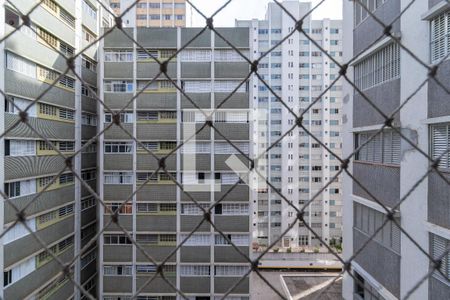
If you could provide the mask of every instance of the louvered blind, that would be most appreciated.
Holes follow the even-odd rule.
[[[433,258],[436,259],[440,258],[447,250],[450,245],[450,242],[444,238],[433,234],[431,234],[431,253]],[[441,262],[440,270],[445,276],[446,274],[447,279],[450,279],[450,255],[448,252],[444,257]]]
[[[360,150],[357,155],[356,160],[376,163],[393,164],[399,164],[400,160],[401,144],[401,138],[399,134],[395,131],[391,130],[386,130],[373,136],[377,132],[361,132],[356,135],[356,142],[355,146],[358,147],[365,144]],[[365,142],[370,139],[370,140],[366,145]]]
[[[431,128],[432,141],[431,142],[431,154],[433,159],[441,158],[439,165],[439,167],[444,168],[449,168],[449,154],[445,152],[449,149],[449,125],[445,124],[440,124],[438,125],[433,125]]]
[[[449,12],[445,12],[432,19],[431,24],[431,58],[432,62],[435,62],[442,58],[446,56],[449,50],[450,46],[449,47],[450,21],[449,23],[450,14]]]

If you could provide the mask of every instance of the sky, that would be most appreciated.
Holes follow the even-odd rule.
[[[234,27],[235,23],[235,19],[251,19],[255,18],[260,19],[264,19],[267,5],[271,0],[232,0],[214,19],[214,25],[220,27]],[[313,1],[300,0],[300,2],[312,2],[313,7],[322,1],[324,1],[313,13],[313,19],[320,19],[324,18],[337,19],[342,19],[342,0],[311,0]],[[191,0],[192,3],[208,17],[228,1],[226,0]],[[191,9],[190,5],[187,5],[187,26],[200,27],[205,26],[205,19],[192,8],[192,18],[191,15]]]

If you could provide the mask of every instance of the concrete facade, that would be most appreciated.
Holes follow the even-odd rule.
[[[133,5],[133,7],[127,11],[123,17],[124,25],[128,27],[138,26],[139,27],[186,27],[186,0],[140,0],[134,5],[136,1],[132,0],[110,0],[110,5],[116,15],[119,15]]]
[[[168,53],[173,53],[184,46],[188,39],[199,31],[195,28],[148,28],[137,27],[126,29],[146,50],[141,49],[131,42],[121,33],[115,30],[102,41],[100,57],[104,81],[100,91],[102,98],[115,112],[124,107],[121,128],[114,124],[100,137],[99,192],[109,208],[128,200],[127,206],[119,211],[118,224],[110,224],[112,214],[100,207],[99,224],[104,231],[100,239],[100,267],[102,274],[99,279],[100,297],[111,299],[130,296],[138,291],[143,296],[157,296],[166,299],[182,298],[158,275],[151,284],[144,284],[155,272],[155,265],[148,259],[147,254],[159,264],[167,258],[165,276],[191,299],[214,299],[223,295],[248,271],[249,266],[242,254],[223,241],[214,227],[204,220],[203,212],[192,202],[190,195],[206,208],[224,197],[212,210],[211,218],[217,228],[237,243],[240,252],[249,255],[249,239],[250,188],[241,182],[233,188],[239,177],[224,161],[233,153],[247,165],[247,161],[228,145],[226,138],[240,146],[248,155],[250,137],[249,110],[251,106],[249,84],[245,79],[250,71],[247,62],[228,46],[223,44],[215,33],[207,31],[200,36],[199,40],[185,48],[168,62],[168,74],[175,83],[185,91],[183,95],[163,74],[150,84],[161,68],[151,57],[146,55],[147,51],[162,61],[169,59]],[[191,101],[209,113],[243,81],[243,85],[212,118],[216,130],[206,127],[196,135],[195,142],[173,150],[204,125],[203,114],[192,105]],[[249,30],[245,28],[216,28],[244,53],[249,54]],[[175,185],[160,167],[159,159],[167,156],[164,167],[186,190],[190,184],[206,187],[204,191],[189,191],[189,195]],[[249,299],[249,279],[244,279],[229,295],[235,299]],[[111,115],[105,108],[99,109],[100,131],[111,125]],[[119,224],[141,245],[142,249],[127,241]],[[193,237],[176,252],[167,257],[196,228]],[[110,60],[118,52],[126,54],[122,61]],[[148,180],[154,171],[159,171],[152,180]],[[137,137],[139,144],[130,138],[129,134]],[[212,190],[218,183],[221,190]],[[134,95],[137,99],[127,106]],[[146,272],[142,269],[148,267],[151,271]],[[154,158],[148,151],[154,152]]]
[[[339,70],[336,65],[302,34],[296,31],[280,46],[274,49],[260,61],[258,70],[264,80],[296,114],[305,110],[326,89],[337,79]],[[326,184],[335,176],[339,169],[339,162],[302,129],[295,128],[292,133],[285,137],[259,161],[259,171],[296,207],[300,209]],[[254,119],[255,126],[253,131],[256,157],[263,152],[294,126],[295,120],[291,113],[285,108],[259,79],[255,75],[253,87]],[[261,184],[254,196],[258,199],[254,209],[257,213],[253,219],[253,241],[261,246],[266,246],[279,239],[281,234],[296,220],[296,211],[272,189]],[[340,80],[335,83],[334,88],[327,90],[319,101],[310,107],[304,117],[304,126],[335,153],[340,157],[342,144],[341,129],[342,85]],[[305,210],[306,221],[318,234],[327,243],[333,240],[339,242],[341,238],[342,206],[340,182],[336,181],[329,185]],[[265,20],[237,21],[237,26],[250,28],[253,47],[252,59],[258,59],[292,31],[295,25],[293,20],[275,3],[269,3]],[[338,61],[342,61],[342,21],[325,19],[321,20],[312,20],[308,15],[303,22],[304,31]],[[276,247],[321,247],[320,241],[302,224],[297,223],[280,241]],[[311,3],[301,3],[297,1],[283,1],[282,4],[298,21],[312,9]]]
[[[49,86],[67,69],[66,58],[76,54],[97,37],[102,26],[111,24],[111,16],[107,14],[97,1],[83,0],[70,1],[64,0],[42,2],[30,15],[31,29],[23,24],[18,10],[25,15],[38,1],[14,1],[15,7],[4,1],[0,1],[0,35],[3,37],[22,25],[19,29],[2,43],[0,49],[1,88],[10,101],[6,101],[4,95],[0,96],[2,111],[0,118],[2,133],[20,121],[17,107],[23,110],[38,96],[39,100],[28,109],[28,124],[36,130],[34,132],[22,122],[10,130],[1,141],[0,178],[3,192],[9,197],[9,201],[1,201],[0,222],[3,230],[8,229],[1,240],[0,263],[3,286],[0,290],[0,297],[4,299],[81,299],[80,291],[68,279],[60,274],[62,266],[45,251],[42,246],[21,223],[15,224],[17,213],[11,203],[24,212],[27,224],[36,236],[64,263],[70,262],[96,233],[96,201],[82,184],[65,168],[66,163],[43,139],[48,139],[62,154],[68,157],[81,148],[84,142],[95,136],[97,129],[97,101],[71,70],[61,77],[54,86]],[[97,248],[96,242],[82,252],[72,265],[71,270],[74,279],[93,295],[97,295],[96,286],[97,270],[96,266]],[[71,160],[75,171],[95,190],[97,169],[96,142]],[[97,50],[96,44],[75,59],[75,71],[93,90],[97,89]]]
[[[390,210],[395,208],[394,217],[403,229],[413,238],[414,242],[389,220],[382,229],[352,261],[352,271],[360,283],[349,276],[344,276],[343,293],[345,299],[402,299],[408,296],[413,299],[443,299],[450,293],[448,266],[448,254],[443,261],[442,274],[435,271],[418,286],[411,295],[407,294],[430,272],[430,261],[422,252],[426,251],[434,259],[438,258],[448,246],[450,236],[448,195],[450,190],[448,185],[434,170],[423,180],[432,162],[405,140],[388,128],[359,150],[349,167],[357,182],[348,176],[344,176],[344,257],[348,258],[360,249],[386,218],[387,213],[383,206]],[[431,79],[417,90],[426,79],[429,72],[406,51],[397,47],[389,37],[382,36],[384,28],[356,4],[344,0],[344,16],[355,16],[344,20],[344,44],[349,46],[344,50],[344,60],[348,61],[356,56],[347,74],[370,100],[384,113],[393,118],[393,125],[413,144],[435,160],[449,148],[448,137],[442,141],[442,136],[448,132],[449,116],[449,95]],[[439,18],[448,23],[449,6],[445,1],[422,1],[408,7],[408,1],[367,1],[374,15],[386,24],[393,22],[391,34],[399,38],[402,44],[421,60],[430,65],[440,63],[436,77],[448,88],[448,59],[442,62],[449,48],[439,49]],[[344,84],[344,141],[344,157],[356,150],[384,124],[385,120],[364,98],[360,93],[348,84]],[[448,156],[444,155],[437,169],[447,178],[449,168]],[[404,103],[402,110],[391,116],[392,112]],[[374,73],[367,67],[372,62]],[[390,61],[383,65],[381,57]]]

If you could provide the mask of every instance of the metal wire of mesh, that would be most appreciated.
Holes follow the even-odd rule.
[[[47,45],[66,58],[67,69],[25,109],[21,110],[4,90],[0,90],[1,95],[19,112],[19,119],[1,133],[0,138],[4,137],[19,124],[23,124],[42,140],[65,161],[65,167],[23,208],[17,207],[4,191],[0,191],[6,205],[10,205],[15,211],[17,217],[13,224],[1,233],[0,238],[17,223],[21,223],[52,258],[59,263],[61,276],[66,276],[87,299],[95,299],[73,275],[73,267],[85,251],[96,242],[104,231],[97,232],[86,245],[80,249],[68,263],[64,263],[52,250],[26,223],[27,208],[41,196],[58,177],[66,171],[70,171],[83,188],[92,194],[110,217],[103,230],[111,224],[115,224],[147,260],[157,266],[156,272],[131,296],[134,300],[144,288],[159,276],[181,297],[187,299],[185,292],[179,289],[166,277],[164,269],[168,262],[191,236],[205,223],[209,223],[248,263],[249,269],[223,296],[224,300],[247,277],[253,272],[263,280],[280,298],[285,299],[284,293],[276,289],[259,271],[258,264],[267,252],[279,242],[288,231],[301,222],[344,266],[342,271],[322,292],[317,298],[345,273],[358,283],[362,282],[353,274],[351,263],[388,222],[393,222],[401,231],[430,261],[430,270],[406,295],[405,299],[411,297],[416,289],[428,278],[437,271],[446,278],[440,269],[440,265],[450,250],[448,248],[439,258],[434,258],[414,240],[414,233],[405,231],[394,217],[400,206],[433,171],[449,185],[449,180],[438,167],[440,161],[450,150],[435,159],[421,149],[398,128],[393,125],[394,118],[423,87],[428,82],[433,81],[448,95],[450,91],[436,75],[441,63],[448,58],[449,54],[437,63],[432,65],[422,60],[402,44],[401,40],[392,34],[393,25],[416,1],[412,0],[390,24],[385,24],[366,6],[364,1],[356,0],[371,17],[384,29],[383,34],[365,49],[371,47],[384,37],[388,37],[394,42],[407,54],[420,64],[428,75],[426,80],[394,110],[388,114],[384,112],[346,74],[351,63],[357,60],[358,56],[344,63],[340,63],[317,43],[304,28],[304,20],[326,1],[321,1],[306,15],[298,21],[278,0],[273,1],[294,21],[295,29],[257,59],[253,61],[247,57],[218,30],[214,26],[214,19],[232,0],[227,1],[210,16],[205,15],[199,7],[187,0],[195,11],[205,19],[205,26],[190,40],[167,59],[163,60],[157,58],[124,30],[121,18],[139,1],[136,1],[118,16],[114,16],[111,9],[102,2],[97,2],[114,17],[115,23],[113,27],[105,29],[101,36],[72,56],[67,56],[52,45]],[[203,218],[180,244],[160,262],[153,258],[126,228],[121,225],[120,209],[132,201],[133,196],[147,183],[151,180],[151,176],[124,201],[119,208],[113,211],[82,177],[80,171],[75,168],[74,160],[84,150],[108,130],[115,126],[121,128],[126,135],[157,161],[159,166],[152,175],[163,172],[203,213]],[[166,167],[166,159],[178,151],[205,128],[210,128],[246,158],[252,171],[256,172],[272,191],[282,198],[297,214],[296,220],[274,241],[254,259],[244,253],[216,226],[211,217],[214,207],[223,201],[239,183],[234,184],[224,195],[208,208],[204,208],[190,192],[184,190],[183,185]],[[349,259],[345,260],[305,221],[305,211],[330,185],[339,176],[346,175],[385,210],[387,217],[383,223]],[[38,132],[29,122],[28,110],[45,96],[67,72],[72,72],[80,82],[88,88],[105,111],[112,114],[112,122],[71,155],[65,155],[45,136]],[[243,58],[249,65],[250,71],[246,77],[234,91],[219,104],[213,112],[207,112],[199,107],[168,73],[168,65],[170,60],[175,57],[206,31],[212,31]],[[76,71],[74,61],[90,48],[115,30],[120,30],[139,50],[144,52],[160,65],[159,73],[130,99],[120,111],[110,109]],[[122,126],[120,115],[149,86],[159,78],[164,78],[170,81],[181,94],[199,111],[204,114],[206,121],[194,134],[161,158],[145,146]],[[245,153],[221,132],[210,118],[214,112],[221,108],[251,76],[255,76],[296,120],[295,124],[276,141],[257,157]],[[301,129],[331,155],[341,163],[341,168],[320,190],[299,209],[290,202],[256,167],[258,160],[268,153],[276,144],[297,128]],[[289,104],[265,81],[258,71],[258,63],[275,49],[287,41],[297,31],[340,68],[339,75],[307,108],[299,113],[293,111]],[[389,208],[355,177],[349,169],[349,165],[359,151],[386,128],[393,130],[411,147],[423,155],[429,162],[429,169],[393,207]],[[384,120],[384,125],[347,157],[340,157],[327,145],[303,125],[303,119],[310,109],[321,100],[322,96],[340,80],[345,80]],[[19,11],[12,0],[5,1],[17,11],[23,23],[8,34],[0,38],[0,43],[4,42],[23,26],[27,26],[39,37],[42,33],[30,27],[32,13],[43,1],[36,3],[28,12]],[[366,291],[376,297],[370,289]]]

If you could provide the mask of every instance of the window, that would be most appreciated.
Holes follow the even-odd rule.
[[[131,245],[132,243],[130,239],[124,234],[104,234],[104,244],[107,245]]]
[[[221,80],[223,81],[215,81],[214,84],[214,91],[218,93],[230,93],[236,90],[236,93],[245,93],[247,89],[246,84],[240,84],[243,82],[237,81],[227,81]]]
[[[82,113],[82,125],[93,126],[97,126],[97,116],[92,114],[84,113]]]
[[[105,50],[105,62],[132,62],[133,60],[133,51],[129,50]]]
[[[81,94],[84,96],[92,98],[96,98],[95,97],[97,93],[97,89],[96,88],[91,86],[87,86],[83,84],[82,85]]]
[[[309,242],[309,239],[307,235],[300,235],[299,238],[299,245],[306,246],[308,246]]]
[[[82,32],[83,36],[82,36],[84,40],[85,41],[89,43],[90,43],[94,42],[95,38],[96,38],[94,34],[90,33],[89,31],[84,28],[83,27]]]
[[[37,68],[36,64],[29,61],[25,59],[10,52],[6,52],[6,65],[7,69],[20,73],[29,77],[36,78],[37,72]]]
[[[132,266],[122,265],[110,265],[112,266],[105,265],[103,268],[103,274],[106,276],[131,276],[132,274]]]
[[[211,237],[210,234],[194,234],[188,238],[188,234],[182,234],[181,233],[180,238],[181,241],[185,241],[183,245],[184,246],[209,246],[210,244]]]
[[[215,113],[215,122],[218,123],[248,123],[248,112],[244,111],[219,111]]]
[[[83,199],[81,202],[81,209],[82,211],[90,208],[96,206],[96,199],[94,197],[90,197],[86,199]]]
[[[27,156],[36,155],[36,141],[32,140],[5,140],[5,156]]]
[[[74,237],[72,236],[50,247],[50,251],[51,251],[56,255],[58,255],[73,245],[74,241]],[[41,266],[45,263],[53,259],[53,256],[50,255],[50,253],[44,250],[43,252],[39,253],[37,257],[36,258],[36,265]]]
[[[249,213],[249,209],[248,204],[234,203],[225,203],[221,204],[217,204],[215,207],[215,214],[224,215],[248,215]]]
[[[367,7],[363,8],[359,3],[355,2],[354,9],[354,21],[355,27],[368,17],[370,16],[367,11],[366,9],[371,10],[369,11],[373,12],[381,6],[386,0],[362,0],[364,1],[360,1]]]
[[[97,13],[95,8],[94,8],[89,4],[85,1],[82,2],[83,6],[83,10],[84,14],[86,14],[90,16],[91,18],[96,19]]]
[[[36,182],[35,178],[30,180],[17,181],[13,182],[5,183],[5,186],[4,190],[6,195],[11,198],[16,197],[23,196],[31,194],[36,193]]]
[[[358,88],[362,90],[366,90],[377,85],[390,81],[399,77],[400,75],[400,48],[396,43],[392,43],[365,58],[360,62],[355,65],[354,69],[355,83]]]
[[[67,109],[63,108],[59,108],[59,117],[60,119],[69,120],[74,120],[74,111],[72,110]]]
[[[210,93],[211,91],[211,82],[209,81],[184,81],[182,85],[186,93]]]
[[[442,278],[442,274],[443,274],[448,281],[450,278],[450,253],[444,254],[450,247],[450,241],[444,238],[434,234],[430,233],[431,255],[433,259],[441,259],[441,264],[439,270],[442,273],[441,275],[437,270],[433,273],[437,276]]]
[[[105,184],[132,184],[133,176],[134,175],[130,172],[105,172],[104,178],[105,180]]]
[[[96,170],[94,169],[92,170],[88,170],[82,171],[81,175],[82,179],[86,181],[95,180],[96,178]]]
[[[188,49],[184,50],[180,53],[182,62],[210,62],[211,60],[211,50],[205,50],[201,49],[197,50]]]
[[[18,222],[4,234],[2,240],[4,244],[7,244],[13,241],[21,238],[29,234],[30,233],[28,230],[22,223]],[[27,226],[30,228],[32,232],[36,232],[36,220],[33,218],[26,221]],[[4,230],[6,230],[8,227],[5,226]]]
[[[59,80],[59,84],[63,86],[68,88],[73,89],[75,85],[75,80],[72,78],[65,75],[63,75]]]
[[[430,139],[431,137],[431,150],[430,148],[432,159],[436,159],[440,158],[439,167],[442,168],[450,168],[450,156],[447,151],[450,147],[450,124],[439,124],[435,125],[432,125],[430,131],[431,129]]]
[[[122,112],[124,113],[120,113],[120,122],[123,123],[132,123],[134,118],[133,117],[133,113],[129,112]],[[112,114],[108,113],[105,113],[105,123],[111,123],[112,121]]]
[[[199,205],[191,203],[187,204],[183,204],[185,203],[181,204],[181,214],[184,215],[201,215],[204,213],[202,209],[199,208],[199,206],[206,210],[209,208],[209,204],[207,203],[199,203]]]
[[[20,111],[24,111],[32,102],[31,100],[21,98],[13,96],[8,96],[9,100],[5,99],[5,112],[15,114],[19,114]],[[32,104],[30,108],[27,110],[28,116],[32,117],[36,117],[37,115],[36,108],[36,104]]]
[[[59,15],[62,20],[67,23],[70,27],[74,28],[75,26],[75,18],[66,11],[60,7],[59,8]]]
[[[71,46],[67,44],[64,42],[60,41],[59,44],[60,51],[67,56],[72,56],[74,53],[75,49]]]
[[[58,143],[59,145],[59,150],[62,152],[73,152],[75,149],[75,144],[74,142],[62,141]]]
[[[106,207],[107,207],[113,212],[117,212],[120,214],[132,214],[133,206],[131,202],[126,203],[116,202],[114,203],[106,203]],[[106,211],[104,212],[108,213],[110,212]]]
[[[450,49],[450,12],[447,11],[435,17],[431,21],[431,61],[436,62],[445,57],[449,53]]]
[[[94,72],[96,72],[97,63],[91,59],[87,57],[83,56],[82,59],[82,67],[83,67],[90,70]]]
[[[105,142],[104,151],[106,153],[131,153],[133,148],[133,144],[130,142]]]
[[[386,219],[386,215],[383,213],[361,204],[354,202],[354,228],[358,230],[368,236],[372,236],[382,225]],[[400,244],[401,232],[399,227],[392,221],[388,221],[379,232],[375,235],[374,240],[395,252],[400,254]]]
[[[180,268],[180,272],[182,277],[185,276],[209,276],[210,274],[210,266],[208,265],[181,265]]]
[[[244,234],[228,234],[227,237],[234,245],[239,246],[248,246],[249,244],[249,236]],[[215,245],[231,245],[224,236],[220,235],[215,235]]]
[[[392,130],[386,130],[381,133],[376,135],[371,141],[366,144],[365,143],[372,137],[375,132],[363,132],[356,134],[355,139],[355,150],[361,145],[365,144],[358,152],[356,156],[356,160],[363,161],[378,163],[390,164],[394,164],[398,165],[400,163],[401,139],[400,135],[396,132]]]
[[[95,250],[93,250],[81,258],[81,269],[82,269],[87,266],[87,265],[95,260],[97,256],[96,254],[97,254]]]
[[[4,272],[4,286],[8,286],[8,285],[13,283],[16,282],[32,272],[36,269],[36,266],[35,257],[31,257],[26,260],[18,265],[14,266],[13,268],[9,270]]]
[[[214,58],[216,62],[245,62],[246,60],[239,53],[234,50],[230,50],[220,49],[219,50],[215,50],[214,54]],[[241,51],[241,53],[246,57],[250,56],[249,55],[248,51]]]
[[[157,111],[140,111],[138,112],[137,113],[137,120],[140,121],[151,121],[166,120],[170,119],[175,120],[177,115],[177,111],[163,111],[159,112]]]
[[[104,87],[105,91],[106,92],[125,93],[130,93],[134,91],[134,86],[132,81],[105,81]]]
[[[233,145],[227,142],[216,142],[214,146],[214,153],[217,154],[240,154],[240,152],[236,149],[238,149],[245,154],[249,154],[249,143],[247,142],[234,142]],[[235,147],[233,147],[234,144]]]
[[[215,266],[215,276],[230,276],[239,277],[243,276],[249,271],[249,267],[247,266],[237,266],[228,265],[224,266]]]
[[[51,116],[56,116],[57,114],[57,107],[54,107],[56,106],[40,103],[39,104],[39,113]]]
[[[57,38],[52,34],[45,30],[39,27],[37,31],[38,31],[38,39],[43,41],[43,44],[47,46],[51,46],[53,48],[57,48],[58,46],[58,38]]]
[[[60,175],[59,179],[59,183],[60,185],[72,183],[74,181],[74,177],[73,174],[63,174],[61,175]]]

